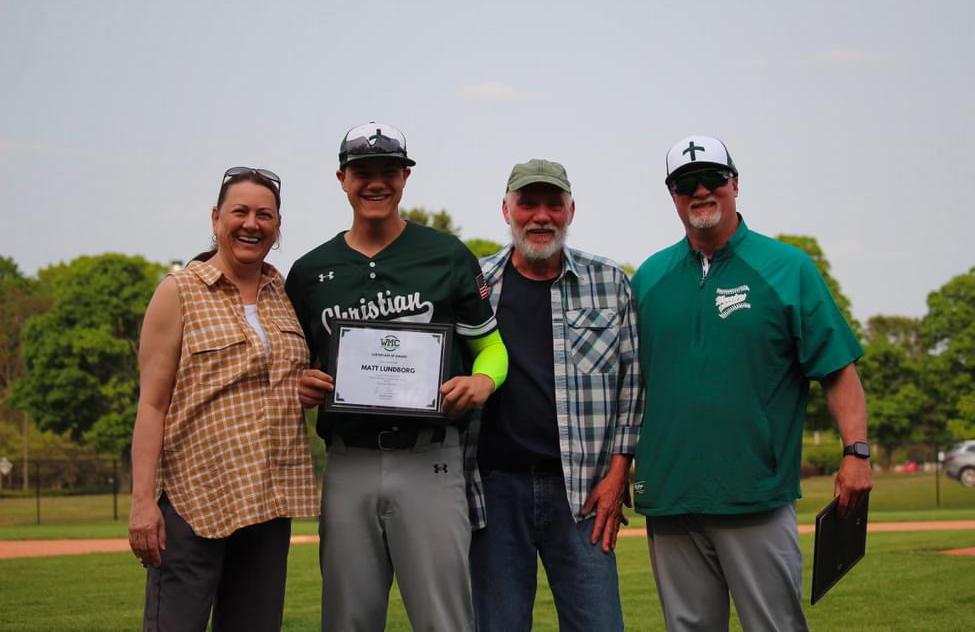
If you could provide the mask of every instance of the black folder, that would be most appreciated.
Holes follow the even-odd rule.
[[[833,586],[865,555],[866,545],[868,507],[869,495],[864,495],[855,509],[845,519],[838,516],[838,498],[834,498],[816,517],[816,523],[811,598],[811,604],[815,604]]]

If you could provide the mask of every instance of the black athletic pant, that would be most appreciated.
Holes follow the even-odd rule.
[[[291,523],[291,518],[281,518],[239,529],[226,538],[210,539],[198,537],[172,507],[164,494],[159,503],[166,525],[166,548],[162,553],[162,562],[159,568],[148,568],[143,630],[147,632],[178,632],[205,631],[212,612],[212,628],[214,632],[243,630],[254,631],[279,631],[282,623]]]

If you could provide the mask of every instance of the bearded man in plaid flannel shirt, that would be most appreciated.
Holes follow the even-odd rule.
[[[501,332],[509,354],[509,379],[488,400],[479,423],[472,423],[465,452],[472,512],[471,575],[477,629],[482,632],[531,630],[539,556],[546,570],[562,631],[623,630],[614,549],[628,487],[629,470],[643,412],[643,383],[637,358],[636,315],[628,276],[616,263],[564,246],[565,233],[576,211],[566,170],[556,162],[535,159],[513,167],[501,208],[511,229],[513,243],[481,263]]]

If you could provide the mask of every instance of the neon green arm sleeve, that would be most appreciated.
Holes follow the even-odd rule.
[[[495,385],[495,390],[502,385],[506,378],[508,369],[508,355],[499,331],[495,331],[480,338],[466,340],[468,345],[475,356],[472,370],[472,374],[482,374],[491,378]]]

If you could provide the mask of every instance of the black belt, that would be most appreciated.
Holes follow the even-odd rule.
[[[345,432],[340,435],[342,442],[348,447],[373,449],[385,451],[411,449],[415,447],[422,431],[425,427],[410,425],[405,425],[379,430]],[[430,427],[431,434],[429,444],[441,444],[446,436],[446,427]]]

